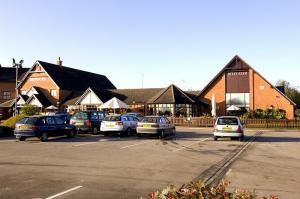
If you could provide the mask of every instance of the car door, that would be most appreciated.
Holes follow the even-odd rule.
[[[65,121],[58,117],[54,117],[56,123],[55,127],[56,125],[55,135],[57,136],[61,135],[65,135],[66,134],[65,130],[66,131],[65,125]]]
[[[124,116],[123,117],[122,115],[121,120],[123,123],[123,130],[126,131],[130,126],[130,122],[128,117]]]
[[[167,125],[165,120],[164,117],[161,117],[159,121],[160,123],[160,128],[164,130],[164,132],[167,132]]]
[[[172,133],[173,127],[171,123],[168,118],[164,117],[166,124],[166,131],[169,131],[167,132]]]
[[[100,124],[100,121],[98,115],[99,114],[95,111],[93,111],[90,113],[90,118],[91,126],[92,130],[95,126],[99,131]]]
[[[54,136],[58,133],[56,127],[56,123],[54,119],[55,118],[51,116],[47,116],[49,117],[46,117],[46,121],[47,125],[46,126],[47,131],[46,131],[49,137],[50,136]]]

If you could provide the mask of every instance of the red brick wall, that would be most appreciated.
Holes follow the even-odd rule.
[[[33,74],[29,74],[27,78],[24,81],[20,88],[20,92],[23,91],[27,91],[33,86],[35,86],[41,88],[46,97],[55,105],[56,105],[59,98],[59,96],[60,92],[58,87],[56,85],[52,80],[46,73],[31,73]],[[50,90],[53,90],[51,89],[56,90],[56,96],[51,96],[50,94]],[[33,81],[34,80],[36,81]]]
[[[2,103],[8,100],[9,99],[3,99],[3,93],[4,91],[8,91],[11,92],[11,99],[14,99],[15,97],[15,82],[0,82],[0,103]]]
[[[251,107],[252,107],[252,110],[259,109],[266,109],[271,107],[282,109],[286,111],[286,116],[289,120],[294,118],[294,106],[282,95],[273,87],[258,74],[255,71],[253,74],[253,81],[254,79],[253,85],[254,89],[253,90],[254,94],[252,94],[254,97],[254,102]]]

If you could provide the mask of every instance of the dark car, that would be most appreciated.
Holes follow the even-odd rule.
[[[66,135],[69,137],[74,137],[75,133],[76,133],[76,129],[74,125],[66,124],[66,122],[60,118],[55,116],[27,116],[29,117],[25,117],[16,123],[15,127],[14,134],[19,141],[24,141],[28,137],[37,137],[43,142],[47,141],[49,137]]]
[[[70,124],[77,126],[76,127],[77,131],[92,132],[93,134],[97,134],[100,130],[100,125],[102,121],[106,115],[105,112],[101,111],[78,111],[71,117]]]
[[[55,113],[54,117],[55,116],[56,116],[60,118],[66,122],[68,125],[70,123],[71,115],[69,113],[63,112],[58,112],[60,113]]]

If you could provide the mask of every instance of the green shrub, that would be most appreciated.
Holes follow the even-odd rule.
[[[1,125],[2,126],[9,128],[14,129],[15,127],[16,122],[23,118],[25,115],[20,114],[20,115],[15,116],[11,117],[3,122]]]
[[[218,186],[214,187],[209,187],[205,185],[201,182],[193,182],[183,186],[179,188],[177,188],[174,186],[170,186],[163,190],[155,192],[150,194],[150,198],[153,199],[257,199],[257,196],[253,190],[253,192],[247,191],[241,191],[237,190],[233,192],[230,192],[225,189],[228,187],[229,183],[222,181]],[[260,199],[279,199],[275,196],[271,196],[269,197],[263,197]]]
[[[30,105],[25,105],[25,106],[21,108],[20,113],[22,115],[30,116],[34,115],[39,114],[40,110],[40,109],[41,108]]]
[[[284,119],[286,118],[286,114],[285,110],[279,109],[266,109],[264,110],[260,109],[256,109],[251,116],[252,118],[259,119]]]

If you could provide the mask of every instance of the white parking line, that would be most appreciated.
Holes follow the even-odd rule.
[[[201,140],[200,140],[192,144],[186,146],[182,146],[181,148],[173,150],[172,152],[177,152],[183,149],[185,149],[191,147],[191,146],[196,144],[199,143],[203,142],[211,138],[206,138]]]
[[[85,143],[78,144],[72,145],[75,147],[87,145],[98,143],[99,142],[89,142]]]
[[[76,190],[80,188],[82,188],[82,186],[79,186],[72,188],[60,193],[54,195],[46,198],[47,199],[53,199],[58,197],[62,195],[70,192]]]
[[[152,141],[147,141],[135,144],[125,146],[120,148],[120,149],[124,149],[136,146],[144,144],[154,142],[158,140],[150,140]]]

